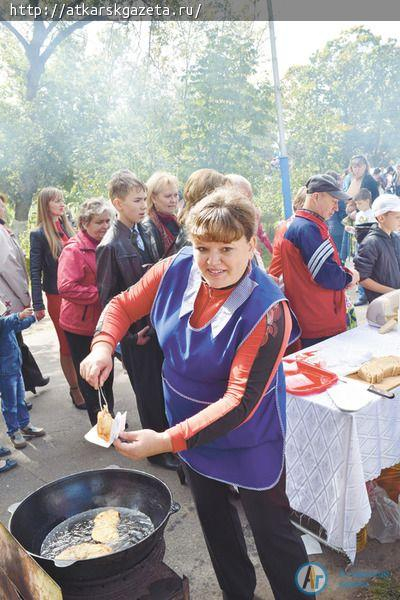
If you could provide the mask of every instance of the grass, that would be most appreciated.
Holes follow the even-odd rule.
[[[392,573],[389,578],[375,578],[370,581],[370,584],[365,596],[365,600],[400,600],[400,580],[399,575]]]

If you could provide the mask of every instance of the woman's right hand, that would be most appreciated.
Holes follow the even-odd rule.
[[[80,373],[83,379],[85,379],[93,388],[97,389],[102,386],[107,379],[113,367],[112,356],[112,349],[111,345],[99,341],[93,348],[89,355],[80,363]]]
[[[352,280],[351,281],[348,285],[347,288],[350,289],[354,287],[358,284],[360,280],[360,276],[358,271],[354,269],[354,270],[351,271],[352,276]]]
[[[45,317],[46,311],[44,309],[40,310],[34,311],[35,317],[37,321],[43,320],[42,319]]]

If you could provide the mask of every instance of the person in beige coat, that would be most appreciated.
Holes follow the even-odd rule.
[[[11,230],[7,227],[5,222],[6,216],[6,199],[4,195],[0,195],[0,299],[7,308],[7,314],[21,311],[25,308],[30,306],[31,302],[27,273],[24,254]],[[26,391],[36,392],[36,387],[40,387],[48,384],[49,378],[43,376],[35,360],[24,341],[20,331],[17,335],[18,343],[20,347],[23,361],[22,372]]]

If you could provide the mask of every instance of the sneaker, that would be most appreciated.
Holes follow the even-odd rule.
[[[45,435],[45,431],[43,428],[39,428],[34,426],[30,423],[26,426],[27,427],[21,428],[21,431],[24,436],[35,437],[41,437]]]
[[[2,446],[0,446],[0,458],[8,456],[12,453],[11,452],[9,449]]]
[[[8,471],[17,466],[17,462],[15,460],[11,459],[7,459],[5,460],[0,460],[0,473],[2,473]]]
[[[10,438],[12,443],[16,449],[21,449],[26,447],[26,441],[23,436],[20,430],[17,430],[17,431],[10,435]]]

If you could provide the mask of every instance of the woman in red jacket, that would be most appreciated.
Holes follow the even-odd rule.
[[[62,299],[60,317],[60,325],[65,333],[75,367],[78,374],[80,362],[89,354],[91,342],[95,331],[96,325],[102,311],[96,283],[96,248],[110,226],[112,211],[107,202],[101,198],[91,198],[82,204],[79,217],[79,232],[67,242],[59,258],[58,273],[58,290]],[[97,391],[78,375],[79,388],[85,400],[87,411],[92,425],[96,424],[99,407]],[[104,385],[104,392],[106,397],[111,412],[114,404],[112,389],[113,381],[113,370]]]

